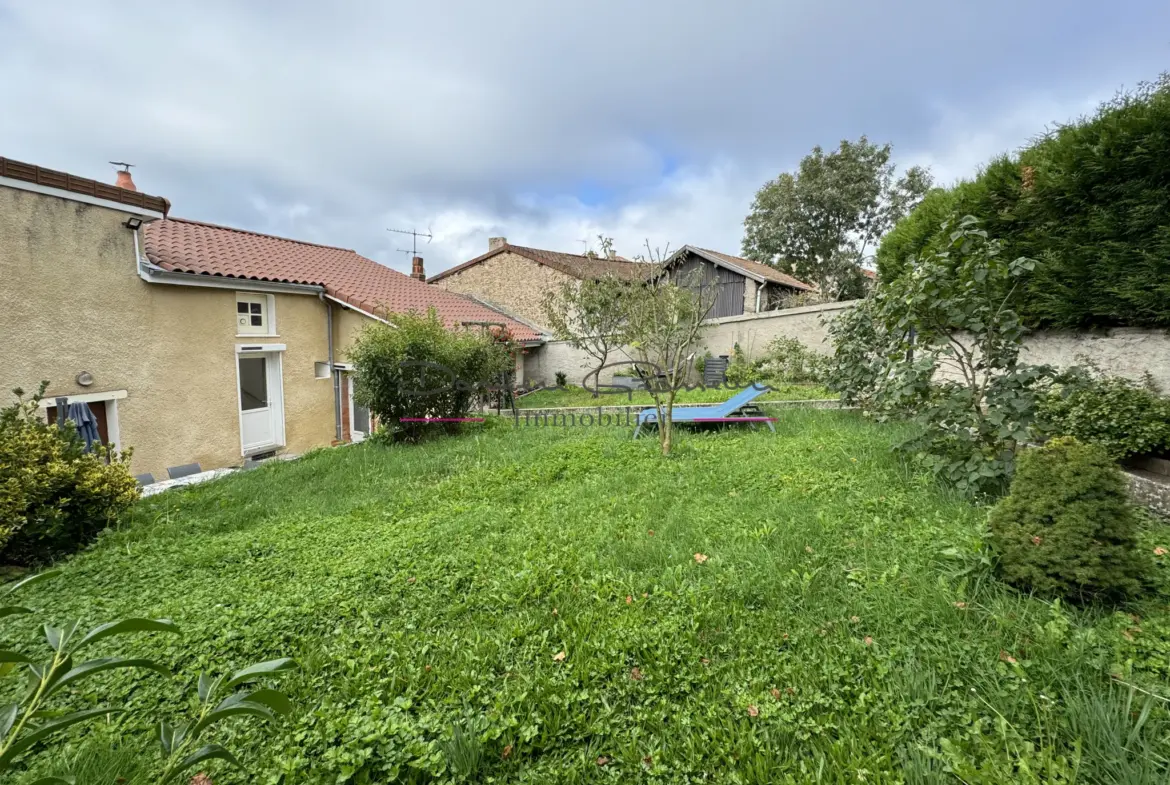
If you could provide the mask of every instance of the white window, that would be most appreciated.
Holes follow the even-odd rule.
[[[236,293],[236,313],[237,335],[262,335],[275,336],[274,299],[271,295]]]

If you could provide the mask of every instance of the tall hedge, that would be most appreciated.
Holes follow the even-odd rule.
[[[949,216],[976,215],[990,235],[1002,239],[1008,255],[1034,257],[1043,262],[1025,283],[1019,311],[1029,325],[1077,328],[1120,326],[1170,327],[1170,77],[1167,73],[1156,82],[1109,100],[1093,115],[1052,131],[1015,155],[996,157],[973,179],[949,189],[934,191],[884,238],[877,255],[880,277],[887,282],[905,273],[914,257],[938,248],[945,233],[940,224]]]

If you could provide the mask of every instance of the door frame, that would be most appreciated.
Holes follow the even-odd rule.
[[[283,376],[283,354],[286,348],[286,344],[236,344],[233,360],[235,368],[237,423],[242,457],[267,452],[286,446]],[[269,361],[266,365],[270,415],[273,421],[274,443],[247,448],[244,441],[242,394],[240,386],[239,361],[242,356],[263,356]]]
[[[350,439],[352,443],[360,443],[370,436],[369,432],[358,432],[355,427],[354,410],[355,405],[353,394],[353,379],[352,370],[345,373],[347,393],[348,416]],[[372,428],[372,412],[367,420],[367,428]]]

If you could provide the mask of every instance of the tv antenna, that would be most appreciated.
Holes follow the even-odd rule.
[[[133,164],[125,162],[109,161],[108,163],[115,166],[120,167],[124,167],[119,170],[128,173]]]
[[[407,230],[388,228],[387,231],[412,236],[412,247],[410,251],[403,249],[398,249],[399,252],[412,254],[412,256],[417,256],[417,241],[420,236],[426,238],[428,245],[433,237],[429,228],[427,233],[420,233],[414,230]]]

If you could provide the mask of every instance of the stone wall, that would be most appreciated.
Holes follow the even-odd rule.
[[[748,314],[711,320],[705,329],[701,340],[700,353],[705,349],[715,356],[729,355],[737,343],[746,355],[753,358],[761,356],[771,341],[780,336],[796,338],[812,349],[827,354],[833,352],[828,340],[828,330],[822,319],[830,320],[840,311],[850,307],[853,303],[831,303],[756,314]]]
[[[563,283],[574,279],[558,271],[511,252],[504,252],[471,267],[435,281],[434,285],[450,291],[479,298],[538,326],[545,324],[542,302],[546,293],[558,290]]]
[[[1134,328],[1117,328],[1088,334],[1060,331],[1038,331],[1026,337],[1023,358],[1027,362],[1067,367],[1089,359],[1106,372],[1140,381],[1147,370],[1164,392],[1170,393],[1170,335],[1165,331]],[[810,348],[825,354],[832,354],[826,322],[855,303],[842,302],[710,320],[701,337],[697,352],[710,351],[713,356],[729,355],[736,344],[752,359],[762,356],[773,339],[780,336],[795,338]],[[537,383],[553,383],[557,371],[565,372],[570,384],[577,384],[595,361],[566,343],[554,341],[529,353],[525,361],[525,376]],[[628,359],[628,355],[618,352],[611,362]],[[603,382],[607,382],[611,373],[603,373]]]

